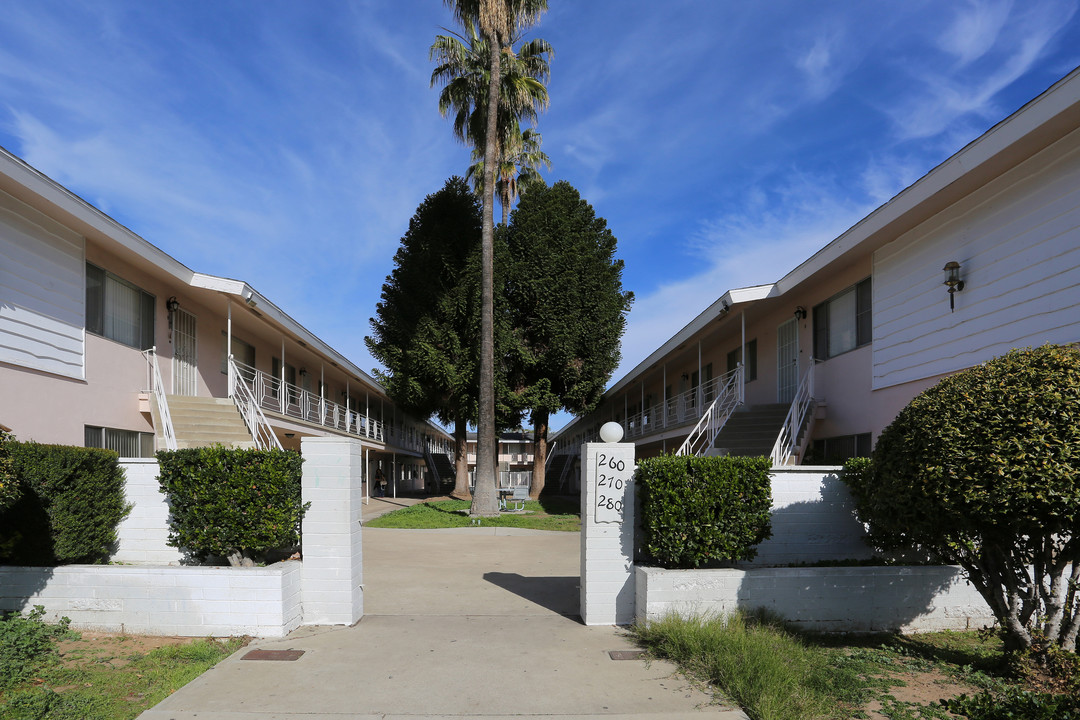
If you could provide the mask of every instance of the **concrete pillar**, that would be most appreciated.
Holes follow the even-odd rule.
[[[356,439],[332,437],[304,437],[301,441],[301,451],[304,458],[302,500],[311,504],[304,517],[302,528],[303,569],[301,591],[303,606],[303,625],[331,624],[352,625],[363,616],[361,520],[363,494],[362,443]]]
[[[601,438],[610,442],[582,444],[581,568],[580,597],[581,616],[586,625],[629,625],[635,620],[635,598],[633,557],[634,553],[635,499],[633,480],[635,460],[635,447],[633,443],[620,443],[622,428],[615,423],[607,423],[601,430]]]

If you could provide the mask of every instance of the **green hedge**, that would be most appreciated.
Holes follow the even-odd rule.
[[[21,497],[0,515],[0,563],[15,565],[53,565],[102,562],[108,559],[117,541],[116,528],[130,510],[124,498],[125,477],[115,452],[100,449],[8,441],[4,444],[10,454],[11,466],[21,491]]]
[[[204,561],[211,556],[227,557],[232,565],[250,565],[270,550],[294,547],[300,543],[300,522],[307,507],[301,503],[302,457],[293,451],[232,449],[221,446],[158,452],[161,490],[167,495],[171,508],[169,544],[189,552],[197,560]]]
[[[641,512],[646,559],[667,568],[690,568],[714,561],[751,560],[756,554],[755,546],[771,536],[770,514],[771,504],[771,461],[767,458],[661,456],[640,461],[636,476]]]
[[[0,512],[4,511],[15,503],[21,495],[21,488],[14,473],[13,462],[8,444],[13,441],[12,435],[0,429]]]

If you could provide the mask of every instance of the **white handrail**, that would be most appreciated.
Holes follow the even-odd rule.
[[[271,428],[246,379],[237,367],[234,357],[229,355],[229,379],[232,392],[231,395],[245,422],[255,442],[256,447],[262,450],[275,448],[279,450],[284,449]]]
[[[779,434],[771,452],[772,465],[784,465],[796,454],[796,461],[801,459],[798,446],[799,434],[814,403],[814,369],[815,361],[811,359],[809,367],[801,380]]]
[[[743,366],[741,362],[736,368],[720,378],[717,395],[678,450],[675,455],[702,455],[712,445],[720,431],[736,408],[743,402],[742,378]]]
[[[158,414],[161,425],[161,433],[167,449],[171,451],[177,450],[178,446],[167,401],[164,385],[156,355],[156,346],[143,352],[149,363],[152,376],[152,390],[158,410]]]

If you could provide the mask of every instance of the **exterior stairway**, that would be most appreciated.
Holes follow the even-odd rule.
[[[255,444],[233,400],[228,398],[196,397],[169,395],[167,399],[177,441],[178,448],[202,447],[217,444],[240,448],[254,448]]]
[[[743,406],[733,413],[716,438],[710,455],[757,456],[770,456],[790,407],[785,404],[765,404],[767,405]]]
[[[452,489],[454,485],[456,474],[453,462],[447,454],[439,452],[427,453],[428,466],[436,480],[437,486],[440,491],[444,490],[448,488]]]

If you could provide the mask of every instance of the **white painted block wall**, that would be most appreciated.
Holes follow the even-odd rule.
[[[133,505],[131,512],[121,523],[118,529],[119,542],[117,551],[110,559],[115,562],[155,564],[160,565],[179,564],[182,557],[180,550],[167,544],[169,529],[168,524],[169,508],[165,495],[161,493],[158,479],[159,467],[156,459],[140,459],[124,458],[120,463],[126,475],[125,500]]]
[[[926,567],[853,567],[680,570],[640,567],[636,569],[636,615],[639,622],[657,621],[670,613],[685,617],[697,614],[727,614],[739,609],[765,608],[804,630],[828,632],[918,632],[975,629],[994,624],[992,612],[956,566]]]
[[[740,567],[775,565],[870,558],[874,551],[865,543],[865,529],[855,518],[853,500],[847,487],[840,478],[841,467],[774,467],[771,472],[772,484],[772,537],[759,545],[757,556],[750,563],[741,563]]]
[[[21,567],[0,567],[0,609],[28,612],[36,605],[43,605],[50,621],[67,615],[75,628],[109,631],[182,636],[215,636],[250,635],[258,637],[284,637],[301,623],[301,562],[289,561],[262,568],[92,565],[74,565],[51,568]]]
[[[325,437],[306,437],[302,439],[303,471],[303,501],[312,503],[304,516],[302,529],[303,553],[302,593],[304,624],[353,624],[363,616],[363,605],[361,521],[363,493],[363,458],[361,441],[348,438]]]

